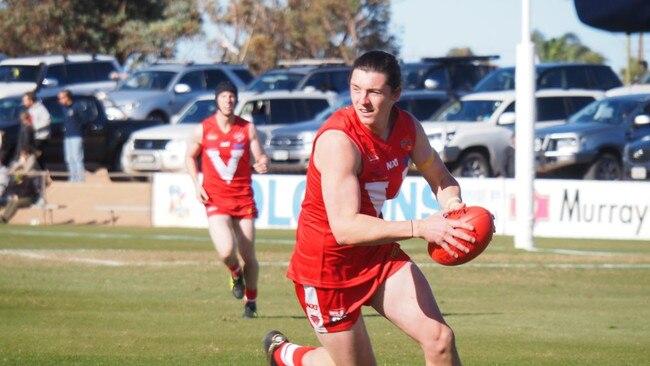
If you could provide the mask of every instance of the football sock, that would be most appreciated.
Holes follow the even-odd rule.
[[[305,347],[295,344],[287,342],[275,351],[273,357],[276,362],[279,366],[303,366],[302,360],[304,355],[308,352],[317,348],[315,347]]]
[[[257,289],[250,289],[246,288],[245,290],[245,294],[246,302],[252,302],[252,303],[256,302],[257,293]]]
[[[233,278],[237,278],[241,277],[242,273],[242,270],[238,262],[233,266],[231,266],[227,265],[227,266],[231,273],[231,275]]]

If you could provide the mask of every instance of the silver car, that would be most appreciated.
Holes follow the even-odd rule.
[[[214,93],[202,95],[184,108],[179,117],[174,119],[174,124],[144,129],[134,132],[124,146],[121,161],[124,171],[130,174],[136,174],[161,171],[168,172],[185,172],[185,156],[188,144],[195,126],[207,117],[216,112]],[[334,102],[336,94],[332,93],[288,91],[278,91],[257,94],[240,93],[240,100],[235,109],[235,114],[256,124],[262,144],[267,133],[276,128],[308,119],[330,106]]]
[[[252,77],[249,70],[244,65],[216,64],[159,64],[136,72],[120,83],[116,89],[101,96],[109,119],[115,120],[134,119],[144,120],[145,119],[169,122],[172,115],[176,114],[185,106],[195,98],[207,92],[213,92],[220,82],[228,80],[242,90]]]

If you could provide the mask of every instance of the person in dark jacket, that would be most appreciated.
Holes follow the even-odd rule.
[[[63,90],[58,93],[58,100],[63,109],[64,127],[65,131],[64,140],[64,153],[69,175],[68,181],[73,182],[84,182],[84,164],[83,135],[83,118],[78,104],[74,102],[72,94],[69,90]]]

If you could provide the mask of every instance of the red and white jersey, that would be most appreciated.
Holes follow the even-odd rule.
[[[213,209],[217,213],[227,214],[235,216],[241,216],[253,213],[250,208],[255,209],[252,188],[252,173],[250,153],[250,122],[236,116],[233,124],[228,132],[223,132],[217,123],[215,115],[206,118],[202,123],[203,133],[201,144],[202,151],[201,164],[203,175],[203,186],[209,197],[209,201],[206,205],[209,215]]]
[[[396,244],[392,243],[376,246],[337,245],[329,224],[322,194],[321,175],[310,159],[307,177],[306,191],[298,224],[296,244],[287,275],[291,279],[299,283],[324,288],[342,288],[355,286],[371,279],[381,272],[383,263],[396,255]],[[410,156],[415,140],[415,130],[413,116],[394,106],[397,118],[387,141],[382,140],[360,122],[353,108],[349,106],[333,114],[319,130],[316,140],[327,130],[341,130],[354,142],[361,156],[362,162],[362,171],[358,176],[361,199],[360,214],[382,217],[381,210],[385,200],[394,198],[398,193],[409,166]]]

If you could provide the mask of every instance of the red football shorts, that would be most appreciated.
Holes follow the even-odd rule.
[[[258,217],[258,212],[256,208],[254,203],[250,204],[239,205],[227,207],[213,205],[210,202],[205,205],[206,210],[206,214],[208,217],[212,215],[225,215],[238,218],[247,219],[254,219]]]
[[[351,329],[361,315],[361,306],[367,305],[379,287],[385,280],[396,272],[410,260],[408,255],[400,249],[396,258],[383,264],[382,270],[376,278],[356,286],[347,288],[322,288],[305,285],[294,282],[296,294],[305,315],[316,332],[323,333],[339,332]]]

